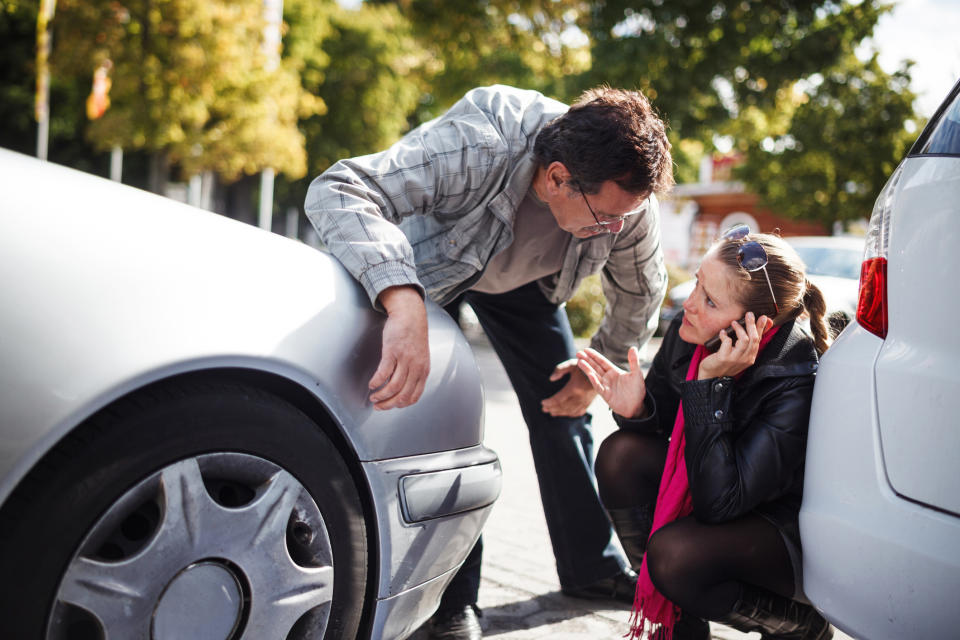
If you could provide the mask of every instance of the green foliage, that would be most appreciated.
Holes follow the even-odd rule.
[[[566,81],[589,67],[589,54],[584,43],[571,43],[565,36],[587,13],[589,5],[579,0],[552,0],[548,2],[528,0],[374,0],[370,4],[396,5],[411,23],[419,43],[435,62],[429,70],[429,89],[416,118],[418,122],[434,117],[469,90],[477,86],[499,83],[537,89],[562,98],[570,97]]]
[[[764,0],[692,0],[644,3],[640,9],[631,0],[607,0],[597,8],[589,30],[594,41],[592,67],[581,80],[586,85],[602,82],[643,89],[669,119],[676,139],[688,138],[709,139],[714,130],[747,106],[773,107],[777,91],[810,74],[831,66],[871,33],[879,16],[889,7],[878,0],[857,2],[828,0],[784,0],[775,3]]]
[[[0,131],[0,145],[23,152],[33,153],[35,147],[34,120],[34,98],[35,92],[34,55],[36,39],[37,2],[11,2],[5,1],[0,4],[0,43],[4,64],[0,66],[0,118],[4,124]]]
[[[566,303],[565,309],[575,337],[588,337],[594,334],[603,318],[606,301],[602,291],[602,287],[599,273],[585,279],[570,300]]]
[[[339,159],[378,151],[395,142],[409,127],[409,119],[423,91],[423,69],[432,62],[414,38],[409,24],[393,6],[362,6],[356,10],[343,9],[334,3],[318,3],[314,0],[285,0],[284,13],[289,29],[284,38],[285,63],[298,70],[304,92],[323,101],[325,110],[300,120],[299,127],[304,136],[308,167],[306,176],[303,180],[278,182],[276,195],[282,209],[302,205],[309,181]]]
[[[736,172],[774,211],[791,217],[816,220],[829,224],[836,220],[846,221],[869,216],[875,197],[916,136],[904,126],[915,118],[913,107],[914,95],[909,89],[908,66],[891,75],[881,70],[875,56],[864,63],[851,54],[842,61],[806,83],[805,90],[784,95],[782,113],[786,121],[743,134],[739,140],[747,162]],[[744,122],[734,123],[744,128]]]
[[[595,274],[585,279],[572,298],[567,302],[565,309],[574,334],[577,338],[586,338],[591,336],[595,333],[603,318],[606,305],[606,300],[602,290],[600,275]],[[691,279],[693,275],[681,267],[667,263],[666,266],[668,278],[667,290],[681,283]]]
[[[323,99],[328,108],[326,112],[301,121],[301,128],[306,135],[311,175],[319,173],[339,159],[381,150],[398,139],[409,127],[408,117],[416,106],[422,90],[422,72],[428,60],[414,39],[408,24],[393,7],[362,7],[357,10],[335,9],[326,16],[326,34],[313,46],[323,54],[323,60],[310,61],[303,70],[315,80],[304,79],[305,88]],[[301,26],[291,27],[290,38],[296,43]]]
[[[85,0],[59,0],[54,26],[54,69],[60,74],[76,78],[81,84],[105,59],[112,62],[111,108],[90,126],[87,135],[99,150],[117,146],[163,153],[170,161],[178,164],[187,176],[209,168],[229,180],[270,167],[294,176],[303,176],[307,167],[302,136],[297,128],[298,117],[317,111],[322,104],[302,95],[295,71],[284,65],[268,71],[262,44],[264,21],[262,0],[129,0],[123,4],[92,2]]]
[[[666,267],[668,279],[667,290],[668,291],[674,287],[693,278],[694,274],[682,267],[670,263],[666,263]]]
[[[37,123],[34,116],[36,83],[36,38],[38,2],[34,0],[0,0],[0,60],[4,61],[0,69],[0,121],[4,122],[0,130],[0,146],[31,155],[36,154],[37,136]],[[71,78],[65,78],[54,73],[50,82],[50,104],[56,106],[50,111],[48,156],[50,160],[70,165],[88,172],[106,174],[108,160],[93,149],[83,139],[85,123],[83,115],[83,102],[90,88],[90,77],[86,78],[82,85]]]
[[[336,0],[284,0],[283,54],[279,67],[268,72],[262,44],[263,0],[58,0],[53,39],[51,158],[103,174],[107,149],[119,143],[133,164],[151,155],[166,157],[184,177],[210,168],[228,181],[270,166],[287,174],[278,180],[276,198],[282,208],[301,205],[308,181],[338,159],[383,149],[410,127],[436,115],[475,85],[502,83],[537,89],[566,101],[599,82],[643,90],[669,122],[678,180],[696,181],[700,159],[724,136],[747,160],[737,176],[779,213],[828,222],[861,216],[913,136],[904,127],[914,118],[908,68],[887,75],[873,61],[859,62],[852,53],[889,7],[880,0],[690,0],[638,2],[617,0],[589,3],[579,0],[368,0],[355,10],[343,9]],[[0,144],[32,153],[37,132],[33,117],[36,0],[3,0],[0,4],[0,47],[5,63],[0,75],[0,113],[5,119]],[[101,119],[88,122],[83,110],[93,71],[105,58],[113,61],[111,107]]]
[[[582,87],[601,82],[642,89],[669,123],[671,139],[679,149],[675,159],[681,179],[696,174],[697,158],[679,143],[691,139],[706,143],[705,153],[711,151],[713,139],[732,123],[752,112],[752,117],[774,118],[784,91],[791,92],[796,82],[829,68],[848,57],[864,38],[871,34],[879,17],[891,7],[881,0],[784,0],[776,3],[763,0],[692,0],[638,3],[627,0],[608,0],[598,5],[587,28],[593,41],[593,66],[579,79]],[[742,145],[760,141],[769,134],[758,131]],[[745,175],[749,188],[758,187]]]

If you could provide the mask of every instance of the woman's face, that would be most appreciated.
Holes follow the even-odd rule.
[[[722,329],[729,327],[732,321],[741,319],[745,313],[745,309],[737,300],[736,292],[739,282],[733,271],[719,260],[713,250],[704,257],[696,274],[697,282],[695,289],[683,304],[684,316],[679,331],[680,339],[692,344],[703,344],[710,339],[717,336]]]

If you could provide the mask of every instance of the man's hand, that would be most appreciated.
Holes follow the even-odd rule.
[[[642,417],[644,413],[644,401],[646,394],[645,384],[638,351],[636,347],[630,347],[628,354],[629,371],[622,370],[598,352],[589,348],[578,352],[579,367],[585,374],[593,386],[614,412],[628,418]]]
[[[569,374],[569,379],[563,388],[552,396],[543,400],[541,404],[543,412],[555,417],[576,417],[584,415],[591,402],[597,395],[587,377],[579,370],[576,359],[572,359],[558,364],[550,377],[550,381],[555,381]]]
[[[429,371],[430,362],[426,308],[423,299],[415,288],[407,286],[396,286],[383,290],[378,299],[389,315],[383,329],[381,360],[368,386],[372,391],[369,397],[376,410],[383,410],[408,406],[415,403],[422,394]]]

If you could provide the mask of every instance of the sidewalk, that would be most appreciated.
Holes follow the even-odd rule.
[[[485,387],[485,444],[499,454],[503,469],[503,490],[484,529],[484,553],[479,605],[483,612],[481,620],[485,637],[509,640],[548,638],[552,640],[599,638],[620,639],[626,631],[630,611],[628,606],[569,598],[560,593],[553,555],[542,510],[538,486],[524,424],[514,392],[496,356],[484,337],[470,335]],[[592,406],[595,446],[616,427],[605,404],[598,398]],[[711,622],[712,638],[723,640],[757,639],[759,634],[745,634]],[[424,640],[426,635],[419,631],[412,639]],[[652,344],[648,355],[652,357],[658,344]],[[837,633],[836,640],[850,640],[847,636]]]

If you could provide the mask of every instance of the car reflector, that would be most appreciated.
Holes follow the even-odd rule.
[[[886,338],[888,325],[887,308],[887,260],[881,257],[867,259],[862,263],[859,287],[859,294],[856,320],[870,332],[882,338]]]
[[[857,321],[870,332],[882,338],[886,338],[888,329],[887,296],[887,262],[892,209],[902,171],[902,165],[893,174],[878,196],[872,212],[867,231],[864,258],[861,269],[857,310]]]

